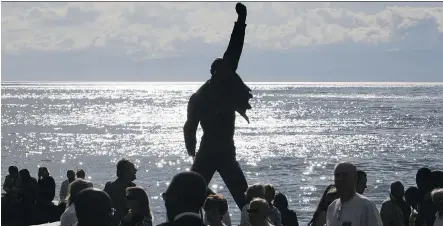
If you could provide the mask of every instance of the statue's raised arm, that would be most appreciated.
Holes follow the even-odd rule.
[[[241,3],[237,3],[235,8],[238,16],[237,20],[235,23],[227,49],[223,56],[223,58],[228,65],[235,71],[237,70],[239,62],[242,52],[244,43],[245,35],[246,24],[247,10],[246,6]]]

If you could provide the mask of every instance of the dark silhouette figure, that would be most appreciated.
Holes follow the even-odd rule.
[[[38,190],[37,203],[42,204],[47,204],[51,203],[54,199],[55,195],[56,186],[55,182],[53,178],[46,167],[40,167],[38,171],[38,178],[39,176],[38,185]]]
[[[2,211],[3,220],[11,220],[8,218],[16,218],[14,209],[18,208],[17,207],[17,198],[19,189],[18,187],[20,183],[20,180],[18,168],[15,166],[10,166],[8,169],[9,173],[5,178],[3,185],[3,189],[6,193],[2,195],[1,201]]]
[[[127,208],[125,199],[126,193],[126,189],[129,187],[133,187],[137,186],[132,182],[136,179],[136,173],[137,171],[133,163],[125,159],[121,159],[117,164],[117,178],[115,181],[106,183],[104,190],[111,198],[113,208],[115,208],[115,212],[112,225],[117,226],[123,218],[127,215],[129,208]]]
[[[36,199],[37,193],[37,181],[35,178],[31,177],[29,172],[27,169],[23,169],[19,172],[21,180],[21,181],[19,189],[19,206],[20,224],[25,225],[31,225],[32,221],[32,211],[33,205]]]
[[[432,171],[427,168],[421,168],[417,171],[416,178],[416,183],[419,190],[418,215],[415,221],[415,225],[422,225],[424,224],[429,225],[433,225],[433,219],[435,216],[436,210],[433,204],[430,194],[434,186],[434,182],[432,180]]]
[[[197,173],[191,171],[189,172],[182,172],[174,176],[165,193],[162,194],[167,214],[168,222],[158,225],[161,226],[201,226],[205,225],[199,213],[206,199],[207,189],[207,185],[203,177]]]
[[[87,181],[90,187],[93,187],[93,184],[89,181],[85,179],[86,175],[85,176],[85,171],[83,169],[79,169],[76,173],[77,180],[78,179],[82,179]]]
[[[433,171],[432,174],[433,179],[434,183],[434,188],[443,188],[443,171]]]
[[[409,187],[405,192],[405,200],[407,204],[411,207],[411,213],[409,219],[409,224],[407,225],[415,225],[414,223],[418,214],[418,210],[419,194],[419,189],[416,187]]]
[[[313,217],[309,223],[307,224],[310,226],[322,226],[326,224],[326,215],[328,207],[334,200],[338,198],[338,195],[335,186],[331,183],[325,190],[321,198],[316,210],[313,215]],[[287,226],[285,225],[283,224],[283,226]]]
[[[388,225],[396,226],[400,226],[404,225],[405,226],[409,225],[409,218],[411,214],[411,209],[410,207],[403,198],[405,193],[403,184],[399,181],[391,183],[390,192],[390,197],[384,201],[381,207],[380,213],[382,221],[384,226],[390,226]]]
[[[112,204],[111,199],[107,193],[103,191],[96,189],[92,188],[88,188],[81,191],[77,196],[75,202],[75,209],[78,222],[77,226],[110,226],[112,222],[112,217],[114,213],[114,209],[112,208]]]
[[[61,185],[59,194],[60,202],[61,203],[66,203],[66,199],[68,194],[68,190],[69,184],[73,182],[75,179],[75,172],[72,170],[68,170],[67,173],[67,179],[63,181]]]
[[[37,197],[33,212],[35,224],[42,224],[50,222],[53,222],[58,220],[60,216],[60,212],[53,202],[56,192],[56,186],[55,182],[53,178],[46,167],[40,167],[38,171],[38,175],[39,179],[38,182]]]
[[[127,206],[130,209],[128,213],[120,223],[120,226],[152,226],[152,215],[150,207],[149,199],[146,193],[142,188],[138,187],[129,187],[126,192],[126,202]]]
[[[367,187],[367,175],[364,171],[360,170],[357,170],[357,177],[356,192],[362,195]]]
[[[215,60],[211,66],[211,79],[204,84],[199,90],[190,97],[187,109],[187,120],[184,126],[184,137],[187,151],[189,155],[195,157],[194,163],[191,170],[202,175],[207,182],[210,182],[215,171],[219,172],[239,208],[242,209],[245,204],[245,200],[244,193],[247,188],[247,182],[238,162],[236,160],[236,153],[233,139],[235,126],[235,111],[239,112],[249,123],[249,119],[246,115],[246,110],[251,108],[248,102],[252,96],[249,89],[243,82],[240,77],[236,72],[242,51],[244,42],[246,24],[245,24],[247,12],[246,7],[239,2],[236,6],[238,17],[233,29],[228,47],[224,54],[223,59],[219,58]],[[196,133],[199,122],[201,125],[204,133],[202,137],[199,150],[196,156],[195,152],[196,146]]]
[[[297,226],[299,225],[297,215],[295,211],[289,209],[288,206],[288,202],[287,198],[284,194],[280,193],[279,193],[275,196],[273,205],[280,211],[282,220],[282,225],[285,226]]]

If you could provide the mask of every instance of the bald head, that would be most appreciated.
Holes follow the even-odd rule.
[[[349,162],[343,162],[336,165],[334,171],[334,181],[337,192],[340,197],[341,198],[350,196],[352,199],[352,197],[355,193],[355,187],[357,180],[357,170],[356,166]]]

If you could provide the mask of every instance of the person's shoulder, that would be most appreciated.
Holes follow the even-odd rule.
[[[359,194],[356,194],[356,202],[357,200],[356,204],[360,206],[362,206],[366,208],[373,209],[375,208],[376,209],[375,203],[367,197],[363,195]]]

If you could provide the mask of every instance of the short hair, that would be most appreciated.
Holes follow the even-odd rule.
[[[366,171],[365,173],[363,170],[357,170],[357,179],[358,181],[362,179],[363,177],[367,177]]]
[[[222,195],[217,195],[209,195],[206,199],[204,205],[204,210],[207,211],[213,209],[218,209],[220,213],[221,216],[225,215],[228,210],[228,206],[227,201]]]
[[[246,203],[248,204],[255,198],[265,198],[265,187],[261,184],[255,184],[250,186],[249,186],[246,191]]]
[[[9,173],[13,172],[18,173],[19,171],[17,166],[9,166],[8,171]]]
[[[435,202],[438,200],[436,199],[439,198],[441,199],[437,201],[442,201],[443,201],[443,188],[438,188],[440,189],[434,189],[431,193],[432,201]]]
[[[83,169],[79,169],[78,171],[77,169],[76,176],[80,178],[85,178],[85,171]]]
[[[117,177],[123,176],[122,175],[122,173],[131,166],[135,166],[134,165],[130,160],[126,159],[121,159],[117,164]]]
[[[88,182],[82,179],[76,179],[76,180],[69,184],[68,191],[68,195],[66,199],[67,203],[67,206],[69,206],[74,203],[76,199],[78,194],[83,190],[89,188],[90,186]]]
[[[112,212],[112,203],[111,199],[107,193],[101,190],[93,188],[88,188],[83,190],[77,195],[76,199],[75,208],[78,221],[78,225],[109,225],[112,220],[111,216]]]
[[[204,178],[199,174],[195,172],[191,171],[181,172],[175,175],[172,179],[164,195],[168,196],[172,196],[178,199],[177,200],[176,204],[181,205],[185,204],[187,207],[200,209],[203,205],[207,196],[207,184]],[[177,202],[180,201],[180,203]]]
[[[75,172],[72,170],[68,170],[66,176],[67,174],[67,178],[68,177],[71,175],[75,176]]]
[[[255,198],[250,202],[249,207],[250,208],[255,204],[257,204],[259,208],[263,208],[264,209],[264,213],[265,213],[269,212],[270,206],[268,202],[264,199],[260,198]]]

